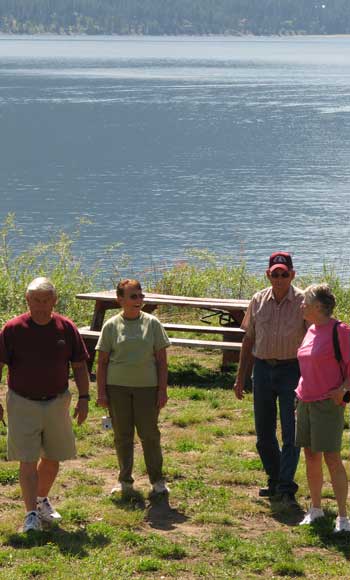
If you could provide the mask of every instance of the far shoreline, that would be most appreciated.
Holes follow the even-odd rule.
[[[114,39],[158,39],[187,39],[185,40],[195,39],[216,40],[214,39],[227,40],[269,39],[273,40],[298,39],[345,39],[350,38],[350,34],[310,34],[295,32],[280,34],[255,34],[251,33],[239,34],[231,34],[227,33],[217,34],[188,34],[184,33],[178,34],[156,34],[158,35],[130,33],[124,34],[119,33],[111,34],[100,33],[96,34],[90,34],[86,32],[78,32],[74,33],[64,32],[59,33],[47,31],[31,33],[25,32],[4,32],[0,31],[0,40],[4,39],[29,38],[27,39],[38,38],[59,38],[66,39],[73,38],[96,39],[100,38],[103,39],[107,38]]]

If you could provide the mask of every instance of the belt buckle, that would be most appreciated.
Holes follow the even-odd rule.
[[[268,364],[272,367],[276,367],[277,366],[279,361],[276,359],[267,359]]]

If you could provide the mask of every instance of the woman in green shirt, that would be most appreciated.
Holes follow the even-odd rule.
[[[144,297],[140,283],[136,280],[125,279],[117,285],[117,298],[122,310],[104,324],[96,349],[99,353],[97,368],[98,405],[109,408],[111,416],[119,465],[119,485],[112,492],[119,491],[123,493],[132,491],[134,481],[132,476],[135,426],[142,445],[146,467],[154,493],[169,492],[162,475],[162,456],[158,423],[159,410],[167,404],[167,362],[166,349],[170,343],[163,326],[156,317],[141,310]]]

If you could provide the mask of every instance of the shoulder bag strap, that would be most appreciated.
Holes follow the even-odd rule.
[[[340,321],[336,321],[333,327],[333,343],[334,353],[335,357],[339,364],[342,377],[342,378],[344,382],[345,378],[342,365],[341,364],[342,360],[342,356],[340,348],[338,332],[338,327],[340,323]],[[343,401],[347,403],[350,401],[350,393],[348,390],[343,397]]]
[[[333,327],[333,345],[335,357],[339,364],[342,360],[342,357],[340,347],[338,334],[338,330],[337,329],[340,323],[340,321],[336,321]]]

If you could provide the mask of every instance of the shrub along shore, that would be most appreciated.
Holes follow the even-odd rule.
[[[70,236],[63,231],[45,242],[36,243],[20,254],[13,252],[13,241],[22,233],[16,224],[14,214],[8,214],[0,231],[0,325],[26,309],[25,298],[25,288],[33,278],[39,276],[48,276],[57,287],[59,298],[56,310],[70,318],[79,326],[88,324],[91,317],[91,303],[75,299],[75,294],[106,288],[112,288],[122,276],[118,261],[122,264],[123,273],[127,272],[125,256],[120,257],[111,253],[111,276],[104,280],[98,266],[86,272],[79,257],[74,254],[73,248],[79,237],[79,225],[74,235]],[[138,275],[145,290],[174,295],[249,299],[254,293],[268,284],[263,272],[258,274],[249,272],[244,260],[236,261],[229,257],[224,260],[219,256],[203,250],[194,250],[188,253],[188,259],[177,262],[168,269],[147,271]],[[346,322],[350,322],[350,287],[343,282],[334,270],[325,266],[317,276],[296,277],[295,284],[302,288],[314,282],[324,281],[330,284],[337,298],[336,316]],[[168,307],[159,309],[160,315],[170,313],[174,323],[177,317],[183,318],[183,311],[175,308]],[[193,316],[193,312],[186,312],[186,318]]]

